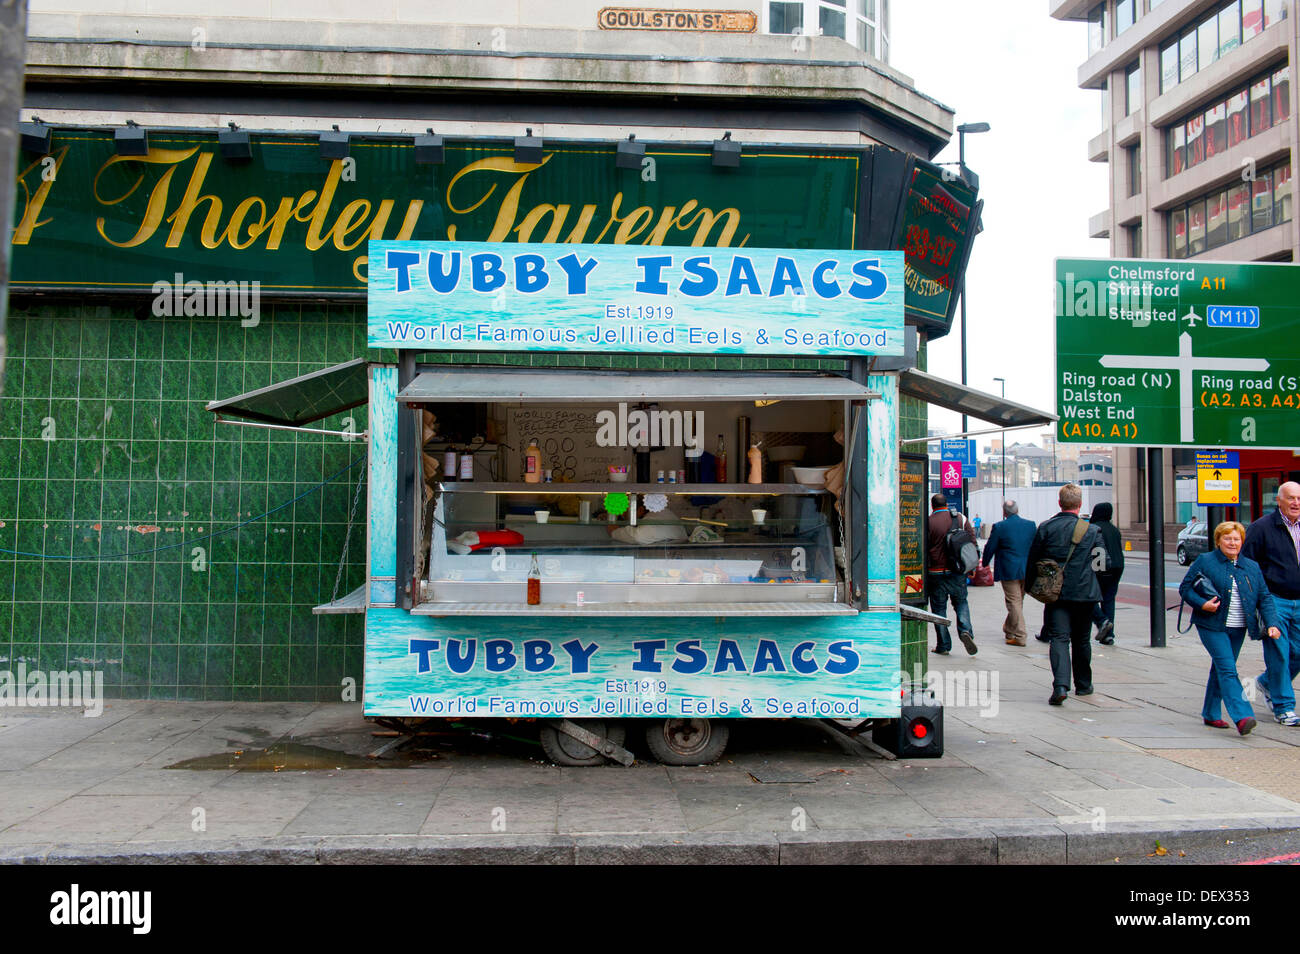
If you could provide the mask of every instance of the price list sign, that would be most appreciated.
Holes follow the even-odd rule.
[[[1300,273],[1295,265],[1279,263],[1229,263],[1147,260],[1062,260],[1057,261],[1055,301],[1056,317],[1057,438],[1062,442],[1154,446],[1293,448],[1300,442]]]
[[[899,488],[900,496],[899,515],[900,537],[899,558],[900,602],[923,605],[927,600],[924,590],[927,531],[927,512],[925,506],[928,462],[925,455],[899,454]]]

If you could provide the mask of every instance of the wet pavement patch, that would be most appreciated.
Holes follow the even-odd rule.
[[[404,768],[437,758],[436,753],[418,750],[405,757],[374,759],[352,755],[337,750],[296,742],[278,742],[262,749],[242,749],[187,759],[167,766],[167,769],[202,770],[293,771],[395,768]]]

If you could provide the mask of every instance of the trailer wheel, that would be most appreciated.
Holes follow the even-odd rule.
[[[606,764],[607,759],[589,746],[549,725],[541,725],[540,730],[540,741],[546,756],[558,765],[574,767],[588,767]],[[626,727],[620,722],[608,722],[600,720],[574,720],[579,726],[620,746],[625,742]]]
[[[729,737],[729,728],[726,722],[714,719],[680,719],[652,720],[646,724],[645,731],[646,744],[653,756],[662,764],[683,766],[708,764],[717,760],[725,750]]]

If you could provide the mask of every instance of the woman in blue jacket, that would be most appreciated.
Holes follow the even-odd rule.
[[[1193,607],[1192,619],[1202,642],[1212,659],[1203,708],[1203,719],[1206,725],[1218,728],[1228,728],[1230,724],[1219,717],[1223,703],[1241,735],[1247,735],[1256,725],[1251,706],[1246,702],[1235,664],[1246,633],[1254,640],[1261,639],[1257,615],[1262,616],[1269,638],[1279,639],[1278,619],[1274,603],[1258,564],[1239,555],[1245,536],[1245,526],[1235,521],[1219,523],[1214,532],[1215,549],[1201,555],[1190,567],[1179,588],[1180,597]],[[1192,589],[1192,582],[1203,574],[1221,596],[1204,602]]]

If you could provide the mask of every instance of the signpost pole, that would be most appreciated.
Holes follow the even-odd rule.
[[[1164,517],[1163,476],[1163,452],[1161,448],[1147,448],[1148,496],[1150,645],[1161,648],[1166,646],[1166,628],[1164,546],[1163,533]]]

